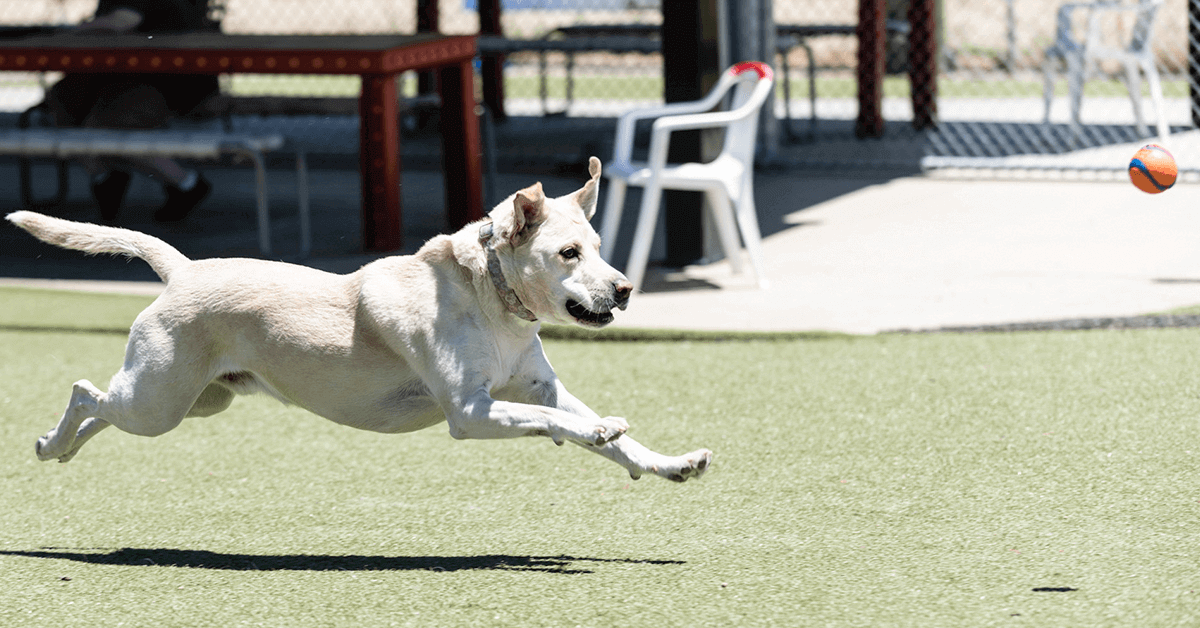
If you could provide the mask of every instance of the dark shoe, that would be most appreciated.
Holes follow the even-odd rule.
[[[92,183],[91,189],[98,206],[103,220],[111,222],[115,219],[131,182],[131,174],[120,171],[110,171],[102,181]]]
[[[165,222],[176,222],[185,219],[209,194],[212,188],[210,182],[200,174],[196,183],[190,190],[185,191],[173,185],[164,185],[167,195],[167,199],[163,206],[155,212],[154,217],[156,221]]]

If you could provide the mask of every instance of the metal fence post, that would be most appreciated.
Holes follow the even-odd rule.
[[[1188,11],[1188,73],[1191,113],[1192,126],[1200,127],[1200,0],[1190,0]]]
[[[857,34],[858,42],[857,65],[858,100],[859,110],[855,126],[856,136],[860,138],[873,138],[882,137],[884,130],[884,121],[882,111],[883,82],[886,51],[886,5],[885,0],[859,0]]]
[[[937,127],[937,76],[936,13],[935,0],[911,0],[908,12],[910,27],[908,38],[908,64],[913,112],[913,127],[918,130]]]

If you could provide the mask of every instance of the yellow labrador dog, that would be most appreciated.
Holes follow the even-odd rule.
[[[175,428],[185,417],[210,416],[228,408],[236,394],[265,393],[346,426],[387,433],[411,432],[446,421],[454,439],[482,439],[547,436],[558,444],[571,440],[625,467],[634,479],[647,472],[678,482],[702,475],[710,464],[712,453],[704,448],[678,457],[653,452],[626,435],[625,419],[599,416],[565,390],[548,361],[538,335],[541,321],[600,328],[613,320],[613,308],[625,308],[632,291],[631,282],[599,257],[599,237],[588,222],[596,208],[601,163],[594,156],[589,163],[591,178],[579,191],[559,198],[546,198],[539,183],[515,193],[492,210],[488,219],[430,240],[414,255],[382,258],[349,275],[331,274],[296,265],[251,259],[190,260],[162,240],[129,230],[72,222],[25,211],[11,213],[7,219],[45,242],[90,253],[117,253],[144,259],[167,284],[163,294],[138,316],[130,331],[124,364],[104,393],[86,379],[77,382],[61,420],[35,444],[39,459],[69,461],[88,438],[110,425],[134,434],[154,437]]]

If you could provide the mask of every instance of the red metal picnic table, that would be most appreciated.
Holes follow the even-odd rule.
[[[472,66],[477,47],[474,36],[407,35],[239,35],[216,33],[91,35],[48,33],[16,38],[0,38],[0,71],[35,71],[212,74],[232,73],[360,75],[362,84],[359,102],[364,249],[371,251],[392,251],[403,245],[400,187],[401,168],[397,76],[407,70],[438,70],[446,209],[452,229],[483,217],[481,153]]]

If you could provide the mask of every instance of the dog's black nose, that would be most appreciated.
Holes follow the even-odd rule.
[[[623,279],[613,284],[616,302],[618,307],[623,310],[626,308],[633,289],[632,284],[627,280]]]

